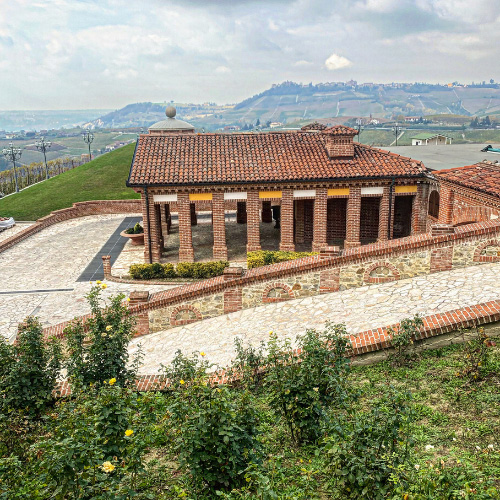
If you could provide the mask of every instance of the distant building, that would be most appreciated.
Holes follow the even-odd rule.
[[[270,123],[269,127],[271,128],[275,128],[283,126],[283,123],[281,122],[274,122]]]
[[[422,133],[415,136],[411,137],[412,143],[413,146],[428,145],[443,145],[452,143],[452,138],[439,134],[426,133]]]

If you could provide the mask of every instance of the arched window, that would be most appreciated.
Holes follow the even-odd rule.
[[[428,214],[434,218],[438,218],[439,214],[439,193],[436,191],[432,191],[430,195],[429,200]]]

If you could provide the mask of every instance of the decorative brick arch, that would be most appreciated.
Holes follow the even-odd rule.
[[[482,243],[475,249],[473,260],[475,262],[496,262],[500,261],[500,240],[490,240]],[[492,249],[488,250],[489,246]]]
[[[198,321],[202,319],[202,316],[199,310],[194,307],[190,305],[180,305],[173,310],[170,318],[170,322],[172,326],[179,326],[184,325]]]
[[[262,299],[263,303],[273,303],[293,299],[294,295],[292,289],[288,285],[281,283],[272,283],[267,286],[264,291]]]
[[[369,283],[381,283],[399,280],[400,278],[400,273],[398,269],[393,265],[387,262],[376,262],[367,268],[364,274],[364,282]],[[373,273],[378,269],[382,271]]]

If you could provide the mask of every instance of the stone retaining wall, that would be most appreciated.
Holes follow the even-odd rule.
[[[141,204],[141,200],[97,200],[95,201],[90,201],[74,203],[72,207],[66,208],[52,212],[48,215],[37,220],[35,223],[24,230],[17,233],[11,237],[0,242],[0,253],[4,251],[23,240],[54,224],[79,217],[94,215],[130,213],[142,213]]]

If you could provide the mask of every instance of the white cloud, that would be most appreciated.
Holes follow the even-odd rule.
[[[293,66],[298,67],[308,67],[313,65],[313,63],[309,61],[303,60],[299,60],[294,63]]]
[[[222,74],[226,74],[231,72],[231,69],[226,66],[218,66],[215,70],[216,73]]]
[[[351,66],[352,66],[352,62],[348,59],[335,53],[333,53],[325,62],[325,66],[328,70],[333,71]]]

